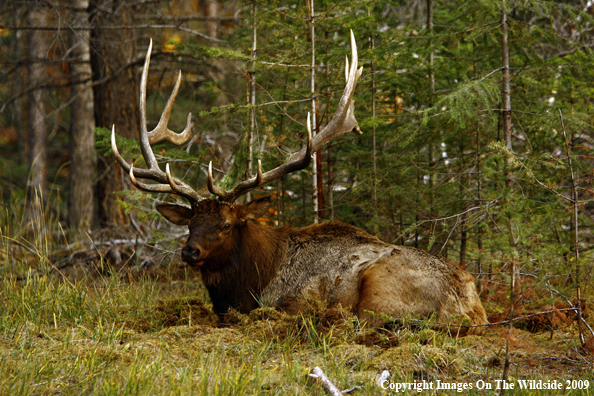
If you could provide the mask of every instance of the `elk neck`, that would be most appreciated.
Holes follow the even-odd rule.
[[[209,270],[207,265],[201,270],[202,278],[209,292],[215,312],[220,315],[232,307],[246,313],[258,307],[256,299],[264,288],[269,284],[276,274],[287,250],[288,228],[284,227],[270,227],[258,225],[249,221],[234,230],[233,239],[233,246],[226,258],[215,266],[217,270]]]

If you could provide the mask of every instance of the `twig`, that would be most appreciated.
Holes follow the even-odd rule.
[[[348,394],[356,390],[358,390],[363,389],[359,386],[354,386],[356,387],[353,387],[349,389],[341,391],[341,394]]]
[[[578,210],[578,195],[572,162],[571,155],[562,114],[561,109],[559,109],[559,114],[565,143],[566,153],[571,174],[572,190],[573,217],[574,227],[574,241],[575,269],[577,304],[578,325],[579,337],[582,347],[586,346],[582,328],[582,315],[581,294],[580,275],[579,252]]]
[[[100,29],[105,30],[124,30],[155,29],[177,29],[200,37],[209,41],[223,44],[228,41],[212,37],[198,31],[182,26],[179,24],[145,24],[143,25],[128,25],[120,26],[116,25],[108,26],[101,26]],[[0,29],[13,30],[15,31],[20,30],[53,31],[58,31],[62,28],[58,26],[18,26],[0,25]],[[78,31],[86,31],[96,29],[94,26],[80,27],[75,27],[69,26],[68,29]]]
[[[342,392],[337,388],[325,374],[322,369],[316,366],[309,375],[310,377],[318,379],[322,382],[322,386],[323,386],[327,393],[333,396],[341,396]]]
[[[573,305],[573,304],[568,298],[558,291],[550,286],[547,281],[547,285],[546,285],[549,290],[554,292],[558,295],[564,298],[566,301],[571,307],[570,309],[563,309],[566,310],[573,310],[577,313],[578,312],[578,308]],[[592,328],[586,321],[582,315],[581,319],[582,323],[588,328],[592,335],[593,338],[594,336],[594,331]]]
[[[391,376],[390,372],[387,370],[383,370],[377,378],[376,380],[376,384],[380,387],[382,387],[383,382],[388,381]]]

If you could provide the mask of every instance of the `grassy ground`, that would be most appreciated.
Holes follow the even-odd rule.
[[[343,310],[315,307],[297,316],[290,316],[265,308],[254,311],[250,315],[228,314],[223,325],[219,325],[204,303],[205,294],[198,278],[188,272],[180,282],[179,275],[163,272],[157,277],[143,276],[130,282],[115,274],[104,275],[92,282],[74,283],[49,276],[30,275],[21,280],[0,280],[0,393],[4,395],[91,394],[112,395],[184,395],[325,394],[323,387],[307,375],[316,366],[321,367],[340,389],[352,389],[354,395],[396,394],[396,390],[383,390],[374,380],[382,370],[389,370],[394,383],[426,380],[434,389],[423,390],[422,394],[456,394],[457,390],[437,390],[437,381],[467,384],[475,389],[463,391],[467,394],[498,394],[496,379],[500,379],[505,347],[504,330],[490,328],[485,335],[457,338],[428,329],[403,327],[390,330],[362,329],[356,318]],[[594,386],[591,358],[577,353],[575,329],[573,325],[551,333],[532,334],[519,330],[514,335],[512,381],[517,389],[519,379],[552,380],[590,380],[592,384],[587,390],[523,391],[513,390],[513,394],[591,394]],[[493,389],[476,390],[477,381],[492,384]],[[585,387],[585,383],[576,383],[575,387]]]
[[[558,320],[540,321],[554,325],[555,330],[537,333],[518,330],[510,337],[502,326],[489,328],[483,336],[454,337],[419,325],[404,325],[390,329],[367,329],[351,314],[336,308],[313,307],[293,317],[264,307],[247,315],[230,312],[220,324],[209,308],[207,294],[198,275],[177,264],[179,241],[157,237],[158,243],[124,243],[116,247],[114,241],[135,233],[125,229],[121,234],[96,234],[73,244],[56,221],[46,215],[38,226],[23,227],[24,205],[13,205],[0,213],[0,395],[281,395],[326,394],[322,384],[308,376],[314,367],[319,366],[340,389],[350,389],[354,395],[399,394],[403,385],[423,384],[430,389],[407,389],[406,394],[471,394],[484,395],[499,394],[497,379],[501,378],[507,337],[512,345],[511,394],[594,394],[593,356],[580,352],[575,322],[560,314]],[[483,301],[494,322],[505,315],[505,284]],[[561,382],[562,390],[519,390],[520,380],[542,380],[545,386]],[[383,386],[395,388],[383,390],[376,379],[384,369],[393,375]],[[446,385],[455,389],[437,389],[440,381]],[[534,291],[534,300],[543,292]]]

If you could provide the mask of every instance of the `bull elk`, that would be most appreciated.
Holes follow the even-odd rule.
[[[150,145],[165,139],[179,146],[189,138],[192,125],[190,115],[184,132],[177,134],[168,129],[167,124],[181,80],[181,72],[158,124],[150,133],[146,126],[146,89],[152,42],[148,50],[141,80],[140,115],[140,148],[148,168],[139,170],[124,160],[117,149],[114,128],[111,139],[113,152],[120,165],[128,172],[133,185],[144,191],[174,193],[189,200],[191,207],[169,204],[158,205],[157,210],[173,224],[189,227],[190,234],[180,256],[184,262],[200,271],[216,313],[222,316],[230,307],[245,313],[257,308],[260,302],[290,312],[298,311],[308,299],[321,300],[329,306],[337,305],[354,310],[360,319],[377,324],[377,313],[398,317],[410,314],[425,316],[435,314],[438,322],[446,323],[487,324],[486,315],[477,293],[473,277],[463,269],[428,252],[410,247],[391,245],[351,225],[335,221],[298,228],[261,226],[251,221],[264,215],[272,203],[269,197],[260,198],[244,204],[235,204],[237,198],[256,188],[309,165],[312,153],[327,142],[353,131],[360,132],[354,113],[353,92],[363,69],[357,69],[358,60],[355,40],[351,31],[352,62],[345,67],[346,85],[335,113],[326,127],[313,138],[308,115],[308,144],[284,164],[264,173],[259,161],[255,177],[238,183],[228,191],[217,185],[213,179],[211,161],[208,172],[207,189],[217,198],[205,198],[183,181],[173,177],[167,164],[164,172],[160,169]],[[159,183],[145,183],[137,179],[149,179]],[[480,327],[470,329],[470,333],[480,333]]]

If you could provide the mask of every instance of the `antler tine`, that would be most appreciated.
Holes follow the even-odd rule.
[[[182,181],[173,178],[170,173],[168,175],[160,170],[160,168],[150,169],[134,168],[132,164],[128,164],[118,151],[115,138],[115,128],[113,126],[111,140],[112,150],[116,159],[125,171],[129,174],[132,184],[136,187],[144,191],[151,192],[176,193],[186,198],[192,202],[204,199],[195,190]],[[137,181],[137,178],[150,179],[160,182],[162,184],[148,184]],[[167,163],[166,169],[169,173],[169,167]]]
[[[154,144],[164,140],[166,140],[176,145],[180,145],[186,142],[191,137],[193,124],[192,122],[191,113],[188,114],[186,127],[182,133],[176,133],[168,129],[168,124],[174,102],[178,93],[181,82],[182,73],[180,69],[176,83],[162,114],[158,124],[153,131],[149,132],[148,133],[149,144]]]
[[[207,185],[208,190],[214,195],[215,195],[219,196],[221,200],[225,200],[228,196],[228,192],[220,186],[216,186],[214,183],[213,178],[212,165],[212,161],[210,161],[208,170]]]
[[[358,69],[358,54],[354,35],[351,29],[351,40],[352,62],[349,66],[348,61],[345,70],[346,82],[346,86],[339,102],[338,107],[334,115],[328,124],[318,133],[314,139],[314,149],[316,150],[328,142],[346,134],[351,131],[362,134],[354,114],[354,104],[352,98],[357,83],[363,71],[362,67]]]
[[[158,192],[171,193],[173,192],[170,185],[164,184],[146,184],[138,181],[133,173],[138,170],[134,168],[131,163],[129,174],[132,184],[139,189],[149,192]]]
[[[179,195],[183,196],[187,198],[191,201],[199,201],[203,199],[196,191],[185,183],[179,180],[174,179],[171,174],[169,164],[166,164],[166,176],[169,184],[173,191]]]
[[[207,183],[208,190],[214,195],[217,195],[221,201],[230,202],[234,202],[238,197],[255,188],[256,188],[262,184],[262,164],[259,158],[257,168],[257,174],[253,178],[240,183],[232,189],[228,191],[214,184],[212,170],[212,160],[209,164]]]
[[[308,117],[308,145],[303,148],[287,162],[265,173],[259,177],[239,183],[229,191],[215,186],[212,180],[212,172],[209,178],[209,191],[228,203],[232,202],[240,196],[261,185],[277,179],[287,174],[307,167],[311,160],[311,154],[319,149],[326,143],[353,131],[362,134],[354,114],[354,104],[352,99],[356,85],[362,73],[363,68],[358,68],[358,56],[355,38],[352,29],[350,33],[351,45],[351,60],[350,65],[347,57],[345,72],[346,81],[345,88],[339,102],[337,110],[330,121],[316,136],[312,138],[309,113]]]
[[[124,170],[129,173],[133,185],[142,190],[150,192],[158,192],[175,193],[184,197],[193,202],[203,199],[194,189],[182,181],[172,177],[167,164],[167,173],[161,170],[150,145],[151,144],[146,126],[146,90],[150,60],[150,56],[152,49],[152,39],[149,45],[141,78],[140,101],[139,105],[140,109],[140,145],[142,154],[149,169],[135,168],[124,160],[117,148],[115,133],[115,125],[112,129],[111,144],[114,155]],[[179,88],[181,74],[167,104],[158,126],[152,133],[156,131],[168,130],[166,125],[170,115],[172,105]],[[138,181],[137,178],[149,179],[157,181],[162,184],[146,184]],[[192,126],[191,121],[191,115],[189,115],[187,128],[182,134],[187,133],[188,137]],[[164,125],[164,128],[159,126]]]
[[[304,158],[310,158],[307,160],[308,164],[305,166],[309,165],[309,161],[311,160],[313,151],[313,136],[310,111],[309,113],[308,111],[307,121],[307,125],[308,139],[306,148],[306,152],[304,156]]]
[[[186,127],[183,132],[178,134],[168,129],[168,124],[174,102],[178,93],[181,82],[181,70],[178,74],[178,78],[157,125],[151,132],[148,132],[146,125],[146,94],[149,68],[152,49],[152,38],[148,48],[141,78],[140,111],[141,124],[140,127],[140,143],[143,156],[149,165],[149,167],[157,167],[157,162],[150,146],[163,140],[167,140],[172,143],[178,145],[182,144],[189,139],[191,135],[193,124],[191,120],[191,113],[188,114]]]
[[[145,59],[145,63],[143,69],[141,77],[140,94],[139,106],[140,116],[140,145],[142,154],[147,164],[151,169],[158,168],[158,164],[150,146],[146,124],[146,96],[148,73],[152,49],[152,40],[151,38]]]

